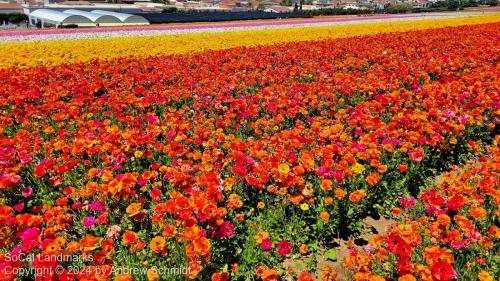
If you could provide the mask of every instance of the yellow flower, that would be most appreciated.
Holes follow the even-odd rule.
[[[290,168],[287,163],[282,163],[280,164],[279,164],[278,168],[278,172],[282,175],[286,175],[290,172]]]
[[[136,158],[141,158],[143,156],[143,152],[141,151],[136,151],[135,150],[134,155]]]
[[[309,205],[306,203],[302,203],[300,206],[301,210],[306,211],[310,210],[309,209]]]
[[[356,163],[356,164],[352,166],[351,170],[356,174],[361,174],[364,170],[365,172],[365,167],[362,165],[358,163]]]
[[[262,202],[258,202],[257,207],[257,208],[262,209],[265,207],[265,203],[261,201]]]
[[[141,204],[137,203],[131,203],[126,209],[127,214],[130,214],[128,215],[133,216],[139,213],[142,209]]]
[[[148,281],[159,281],[160,279],[160,277],[156,268],[151,268],[147,270],[147,277]]]

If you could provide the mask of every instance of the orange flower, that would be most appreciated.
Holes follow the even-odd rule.
[[[130,246],[134,244],[138,241],[138,236],[135,232],[131,231],[127,231],[123,234],[122,239],[122,243],[127,246]]]
[[[438,214],[437,221],[439,224],[440,225],[446,228],[449,224],[450,224],[451,220],[449,216],[445,214],[440,214],[439,216]]]
[[[238,263],[235,263],[231,264],[231,272],[235,273],[238,272],[239,268],[239,264]]]
[[[500,228],[494,225],[493,225],[489,227],[488,233],[489,235],[496,239],[500,239]]]
[[[391,214],[394,216],[400,216],[402,214],[402,210],[399,208],[398,207],[394,207],[393,209],[392,207]]]
[[[275,281],[279,280],[279,275],[277,270],[271,269],[265,269],[262,274],[261,277],[262,280],[265,281]]]
[[[177,230],[175,226],[171,224],[166,224],[164,228],[162,234],[163,235],[169,238],[172,238],[176,236],[177,232]]]
[[[374,186],[378,183],[380,179],[380,175],[377,173],[373,172],[371,173],[370,173],[366,180],[370,186]]]
[[[269,233],[265,231],[261,231],[257,233],[254,237],[254,238],[258,244],[261,244],[263,240],[265,240],[269,238]]]
[[[201,237],[194,242],[194,249],[197,254],[201,256],[208,256],[210,253],[211,245],[210,240],[205,237]]]
[[[315,280],[315,276],[312,273],[308,272],[303,272],[298,275],[297,281],[313,281]]]
[[[211,278],[212,281],[225,281],[229,280],[229,273],[227,272],[217,272],[219,273],[214,273]]]
[[[326,221],[328,221],[330,217],[329,213],[325,211],[324,211],[320,213],[320,216],[321,220]]]
[[[323,281],[333,281],[337,280],[338,274],[338,273],[332,266],[328,265],[326,265],[321,271],[320,276],[320,280]]]
[[[361,189],[362,190],[357,190],[353,192],[349,195],[349,199],[351,202],[356,204],[357,203],[366,196],[366,191]]]
[[[382,174],[386,173],[388,169],[389,168],[385,165],[380,165],[379,167],[378,165],[377,171]]]
[[[332,181],[328,179],[325,179],[321,181],[320,186],[322,190],[327,191],[332,189]]]
[[[404,275],[398,278],[398,281],[416,281],[417,279],[411,274],[407,274],[405,275]]]
[[[474,218],[477,219],[481,219],[485,217],[487,213],[485,209],[481,207],[475,207],[477,208],[472,208],[469,210],[469,214]]]
[[[162,255],[166,253],[167,251],[166,241],[163,237],[159,236],[156,236],[151,240],[149,245],[152,251],[154,252]]]
[[[241,208],[243,205],[243,203],[238,195],[233,193],[234,194],[230,194],[228,201],[227,208],[233,210]]]
[[[141,204],[137,203],[131,203],[126,209],[127,214],[129,214],[129,216],[134,216],[140,213],[142,209],[142,208]]]
[[[331,197],[326,197],[325,200],[325,205],[328,206],[332,204],[333,202],[333,198]]]
[[[117,275],[114,280],[117,281],[132,281],[134,280],[132,276],[127,274],[119,274],[121,275]]]
[[[407,171],[408,169],[409,168],[405,165],[401,164],[399,164],[397,168],[399,172],[403,173]]]
[[[80,246],[83,252],[84,251],[90,251],[96,248],[99,241],[101,241],[102,238],[93,236],[93,235],[88,234],[81,240],[80,241]]]
[[[344,190],[340,188],[336,188],[338,189],[335,189],[335,198],[339,200],[340,200],[344,199],[347,194],[348,193]]]
[[[304,255],[308,253],[309,251],[308,246],[306,244],[302,244],[299,248],[299,252]]]

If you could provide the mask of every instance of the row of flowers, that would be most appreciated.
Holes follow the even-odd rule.
[[[119,38],[95,39],[96,36],[116,37],[116,33],[110,32],[88,33],[75,33],[55,35],[47,34],[33,35],[33,40],[43,40],[39,42],[7,43],[0,45],[0,68],[16,66],[20,67],[46,65],[55,65],[108,58],[114,58],[133,55],[143,57],[164,54],[184,54],[211,49],[226,49],[241,46],[269,45],[288,42],[340,38],[389,32],[395,32],[471,24],[498,22],[498,13],[491,13],[479,16],[439,19],[441,18],[393,22],[383,22],[327,26],[260,30],[239,31],[170,35],[160,35],[165,31],[159,30],[155,37],[150,29],[144,31],[133,29],[121,32]],[[58,38],[63,41],[43,41],[44,36]]]
[[[401,196],[418,187],[421,179],[472,153],[483,152],[483,141],[490,139],[499,117],[497,23],[356,38],[294,43],[206,52],[188,56],[162,56],[102,60],[52,67],[0,69],[0,268],[66,268],[59,280],[100,280],[112,278],[110,268],[142,265],[147,268],[186,266],[186,278],[221,278],[245,279],[256,274],[266,280],[284,274],[278,265],[297,254],[310,256],[340,231],[357,231],[362,218],[372,211],[389,212]],[[44,257],[70,254],[84,257],[77,263],[47,261]],[[16,274],[2,270],[2,280],[13,280]],[[23,262],[18,257],[35,254],[36,261]],[[148,279],[157,281],[160,275],[149,269]],[[36,280],[52,280],[55,275],[45,274]],[[76,272],[67,270],[68,266],[85,268]],[[310,273],[301,273],[302,278],[310,278]]]

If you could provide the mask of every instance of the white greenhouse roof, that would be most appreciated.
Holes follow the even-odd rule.
[[[95,13],[105,15],[113,16],[121,20],[123,24],[128,25],[144,25],[149,24],[149,20],[148,22],[144,17],[136,15],[128,14],[124,13],[120,13],[102,10],[93,10],[92,13]]]
[[[38,9],[30,13],[30,17],[32,17],[57,25],[62,25],[75,24],[79,26],[84,26],[93,25],[93,22],[88,18],[84,16],[79,15],[75,15],[69,14],[54,10],[46,9]]]
[[[37,9],[29,14],[30,18],[35,20],[35,23],[40,21],[43,23],[49,23],[57,26],[66,25],[89,26],[110,26],[133,25],[146,25],[150,23],[143,17],[131,14],[114,12],[102,10],[86,11],[75,9],[67,9],[62,12],[57,10],[49,9]]]
[[[64,11],[64,13],[83,16],[89,19],[93,22],[102,26],[107,25],[122,25],[122,21],[118,18],[114,16],[95,13],[74,9],[69,9]]]

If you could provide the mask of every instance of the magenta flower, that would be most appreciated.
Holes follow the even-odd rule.
[[[283,256],[290,254],[291,250],[291,244],[290,242],[285,240],[286,241],[283,241],[279,242],[276,246],[279,254]]]
[[[92,226],[96,223],[96,221],[95,217],[91,216],[84,218],[83,222],[84,226],[84,227],[88,228]]]
[[[23,234],[20,234],[20,237],[24,243],[30,243],[38,240],[41,233],[40,229],[35,227],[31,228],[28,228],[21,233]]]
[[[234,226],[229,222],[227,221],[216,227],[215,231],[212,233],[212,237],[216,237],[222,239],[226,239],[232,237],[234,234]]]
[[[23,210],[25,206],[23,203],[21,203],[14,205],[13,208],[16,212],[19,212]]]

